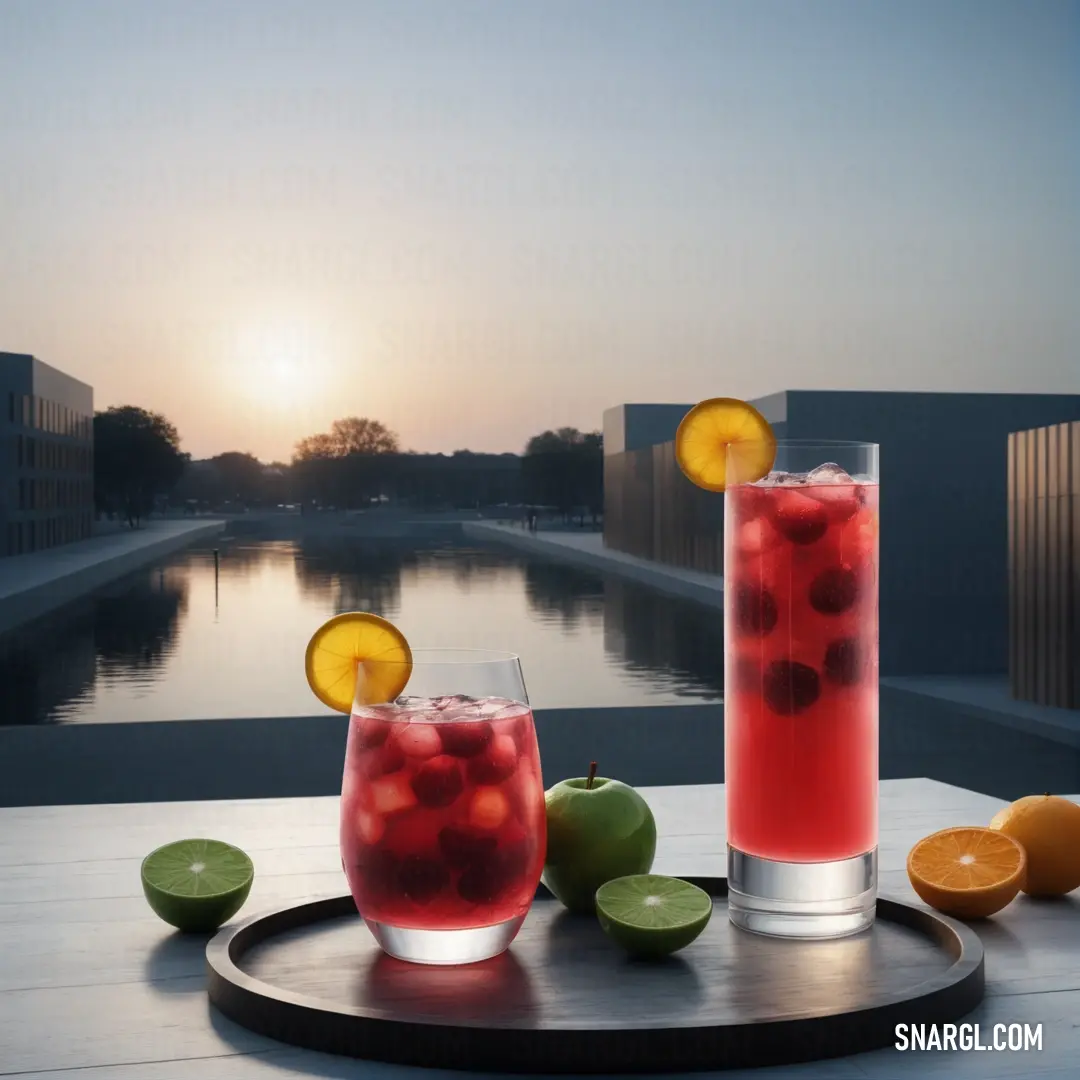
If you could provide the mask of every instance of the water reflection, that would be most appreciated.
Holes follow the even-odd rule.
[[[517,559],[503,552],[466,547],[455,547],[447,542],[429,549],[405,551],[402,560],[402,571],[413,580],[422,581],[429,576],[448,578],[457,586],[467,592],[477,585],[486,586],[504,584],[512,588],[519,588],[521,569]]]
[[[187,578],[174,568],[151,574],[147,587],[128,590],[123,594],[102,596],[92,608],[93,640],[100,669],[106,677],[131,674],[151,675],[161,669],[173,646],[178,625],[187,608]]]
[[[322,538],[310,538],[288,547],[296,580],[303,595],[336,612],[362,610],[393,620],[400,607],[401,571],[406,552],[401,545],[393,542],[345,543]]]
[[[600,576],[558,563],[528,562],[523,566],[526,595],[530,608],[542,618],[557,621],[566,629],[574,629],[583,623],[591,628],[603,626],[605,597],[604,579]]]
[[[679,685],[693,688],[691,696],[699,700],[716,700],[723,696],[723,637],[722,616],[718,609],[672,598],[642,586],[612,578],[605,581],[602,614],[605,651],[619,657],[630,669],[650,674],[663,671],[672,674]]]
[[[92,698],[97,681],[131,680],[134,685],[151,682],[162,670],[174,646],[179,628],[187,609],[187,580],[183,573],[171,568],[138,576],[33,625],[0,638],[0,683],[5,689],[0,701],[0,724],[17,725],[34,724],[63,718],[66,710]]]

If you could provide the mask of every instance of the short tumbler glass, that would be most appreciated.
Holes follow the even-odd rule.
[[[515,937],[528,912],[540,879],[547,844],[544,793],[537,737],[517,655],[466,649],[415,649],[404,695],[391,704],[363,704],[361,679],[349,726],[341,796],[340,843],[343,867],[359,912],[382,949],[398,959],[426,964],[463,964],[481,961],[502,953]]]

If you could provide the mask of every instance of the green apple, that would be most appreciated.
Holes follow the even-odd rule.
[[[595,913],[595,892],[602,885],[616,878],[649,873],[654,859],[657,835],[653,814],[642,796],[626,783],[594,775],[596,766],[593,762],[589,777],[563,780],[545,792],[547,823],[547,850],[542,880],[546,887],[572,912]]]

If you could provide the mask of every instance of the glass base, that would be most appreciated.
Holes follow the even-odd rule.
[[[796,863],[771,861],[728,848],[728,904],[730,921],[741,929],[767,936],[800,939],[822,939],[844,937],[861,932],[873,924],[876,912],[877,886],[877,849],[852,858],[832,862]]]
[[[395,927],[365,918],[366,924],[380,946],[389,955],[401,960],[425,965],[457,965],[474,963],[489,959],[504,952],[517,934],[524,920],[524,915],[496,925],[459,930],[427,930]]]

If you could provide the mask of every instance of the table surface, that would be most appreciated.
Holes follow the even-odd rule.
[[[355,1061],[294,1049],[249,1032],[215,1014],[205,994],[204,941],[175,935],[150,912],[141,894],[139,862],[154,847],[186,835],[212,835],[241,846],[254,857],[258,874],[242,917],[281,905],[345,891],[337,846],[337,798],[231,801],[0,809],[0,1076],[7,1080],[279,1080],[368,1076],[397,1080],[424,1080],[432,1071]],[[986,950],[987,997],[970,1019],[980,1023],[985,1043],[997,1023],[1042,1025],[1042,1049],[1017,1052],[900,1052],[893,1049],[807,1065],[717,1074],[736,1080],[764,1080],[772,1076],[817,1078],[904,1077],[1074,1077],[1080,1048],[1080,892],[1062,900],[1040,902],[1021,897],[991,921],[975,926]],[[1001,804],[994,799],[924,778],[881,783],[881,893],[918,905],[904,872],[905,855],[916,840],[937,829],[960,824],[985,824]],[[660,837],[655,870],[669,874],[724,874],[724,791],[722,785],[642,788],[655,813]]]

